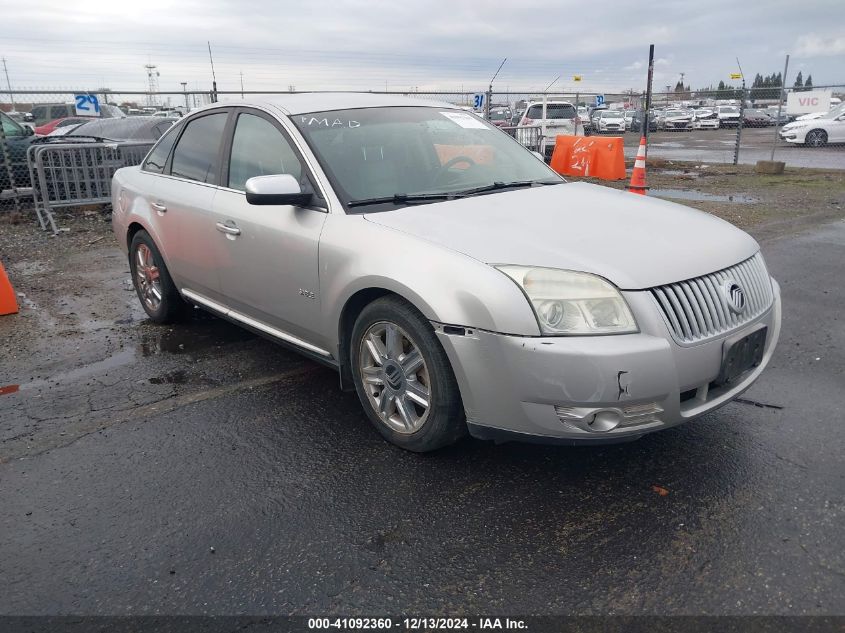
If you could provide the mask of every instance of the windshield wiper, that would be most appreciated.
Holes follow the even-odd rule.
[[[504,189],[524,187],[529,187],[536,184],[543,185],[551,185],[566,182],[564,181],[553,181],[529,180],[528,181],[498,182],[474,188],[452,192],[417,194],[405,194],[399,193],[389,196],[366,199],[354,200],[347,203],[347,207],[354,207],[388,203],[399,204],[412,204],[418,202],[429,202],[449,200],[471,196],[480,193]]]
[[[412,204],[416,202],[427,202],[448,200],[458,196],[456,194],[448,193],[418,194],[408,194],[398,193],[391,196],[380,197],[365,199],[353,200],[347,203],[347,207],[351,207],[364,206],[387,203],[400,204]]]
[[[565,181],[552,181],[530,180],[522,181],[503,182],[497,181],[487,185],[460,191],[454,194],[461,197],[499,190],[514,188],[530,187],[536,184],[543,185],[562,184]]]

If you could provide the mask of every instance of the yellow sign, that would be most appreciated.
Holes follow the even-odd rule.
[[[731,79],[742,79],[742,74],[740,73],[731,73],[730,76]]]
[[[582,76],[580,75],[574,75],[573,77],[573,81],[577,82],[581,82],[582,80]]]

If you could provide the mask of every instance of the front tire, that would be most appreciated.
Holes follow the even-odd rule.
[[[388,296],[376,300],[364,308],[355,323],[351,339],[350,360],[356,391],[368,417],[384,438],[404,449],[416,452],[432,451],[455,442],[467,433],[462,401],[451,365],[428,320],[410,304],[398,297]]]
[[[818,128],[807,133],[805,137],[805,144],[812,147],[821,147],[827,144],[828,140],[827,132]]]
[[[169,273],[159,250],[150,235],[145,230],[140,230],[134,235],[130,244],[129,253],[130,268],[134,287],[143,308],[150,319],[157,323],[164,324],[182,320],[190,314],[190,306],[184,302]]]

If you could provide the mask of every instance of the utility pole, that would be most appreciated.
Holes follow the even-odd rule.
[[[210,41],[207,41],[208,48],[213,80],[212,89],[211,99],[212,103],[217,102],[217,86],[212,53],[210,45]]]
[[[781,112],[784,95],[784,88],[786,84],[786,79],[789,62],[789,55],[787,54],[781,83],[776,123],[774,127],[774,139],[771,154],[770,161],[774,161],[775,151],[778,138],[778,133],[780,128]]]
[[[746,99],[746,84],[744,76],[738,57],[736,59],[739,70],[742,77],[742,86],[739,113],[739,121],[738,121],[733,164],[737,166],[738,162],[741,140],[741,136],[743,125],[745,101]]]
[[[642,136],[645,141],[645,150],[647,157],[648,145],[649,123],[652,94],[652,87],[654,67],[654,46],[652,43],[649,50],[649,57],[646,94],[644,108],[642,128]]]
[[[244,94],[243,77],[243,73],[241,70],[240,75],[240,79],[241,93],[242,101],[244,98]]]
[[[185,99],[186,110],[186,114],[190,111],[190,107],[188,99],[187,90],[187,82],[180,82],[183,88],[183,91]]]
[[[12,91],[11,83],[10,82],[7,67],[6,58],[2,58],[3,67],[4,71],[9,92],[10,99],[12,107],[12,111],[16,111],[16,108]]]

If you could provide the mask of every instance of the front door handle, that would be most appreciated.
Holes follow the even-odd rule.
[[[164,205],[156,202],[152,202],[151,207],[156,211],[160,213],[163,213],[167,211],[167,207]]]
[[[241,234],[241,230],[235,226],[230,224],[225,224],[221,222],[217,222],[216,225],[217,230],[227,235],[237,236]]]

